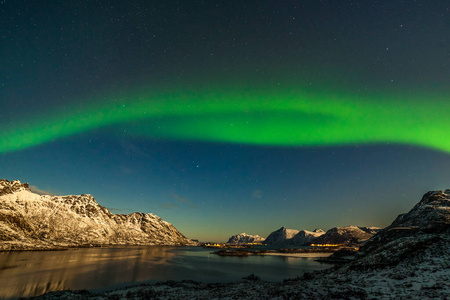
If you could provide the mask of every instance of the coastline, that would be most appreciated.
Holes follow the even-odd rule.
[[[70,245],[45,245],[41,247],[36,245],[30,246],[32,245],[23,245],[17,244],[10,248],[1,248],[5,245],[0,245],[0,253],[8,252],[41,251],[45,252],[48,251],[66,251],[72,249],[98,248],[126,247],[153,246],[159,246],[182,247],[196,247],[199,245],[193,244],[92,244]]]
[[[285,257],[302,258],[322,258],[331,256],[334,252],[316,252],[314,253],[267,253],[261,254],[259,255],[268,256],[281,256]]]

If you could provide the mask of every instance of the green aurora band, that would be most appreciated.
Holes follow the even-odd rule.
[[[393,143],[426,147],[450,153],[450,102],[441,95],[352,95],[334,92],[312,92],[299,89],[272,89],[262,90],[241,88],[222,91],[198,90],[173,91],[134,93],[135,97],[111,97],[107,101],[93,99],[89,105],[69,111],[54,111],[45,116],[37,116],[32,119],[17,120],[17,125],[0,127],[0,153],[12,152],[48,142],[60,138],[101,128],[116,132],[134,137],[146,137],[158,139],[213,142],[279,146],[312,146]]]

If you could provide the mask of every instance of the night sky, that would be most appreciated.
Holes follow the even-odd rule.
[[[188,237],[208,241],[226,241],[231,235],[243,232],[265,236],[282,226],[299,230],[351,225],[385,227],[399,214],[407,211],[429,190],[450,188],[450,1],[360,1],[312,0],[306,1],[14,1],[2,0],[0,7],[0,178],[29,182],[35,191],[61,195],[89,193],[114,213],[151,212],[171,223]]]

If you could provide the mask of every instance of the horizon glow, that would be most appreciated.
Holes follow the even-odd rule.
[[[117,129],[116,125],[127,126],[126,132],[116,132],[132,137],[141,137],[173,140],[234,143],[257,145],[297,147],[302,146],[319,146],[392,143],[426,147],[450,153],[450,119],[448,115],[450,104],[444,97],[439,98],[423,95],[406,96],[384,95],[353,95],[335,92],[306,92],[299,89],[277,89],[267,90],[235,88],[222,91],[196,91],[190,90],[182,91],[133,93],[138,96],[114,97],[104,100],[94,100],[89,105],[69,111],[56,111],[46,116],[37,116],[32,119],[20,121],[11,128],[0,128],[0,153],[13,152],[49,142],[53,140],[101,128]]]

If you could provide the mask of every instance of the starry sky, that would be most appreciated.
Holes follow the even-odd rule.
[[[114,213],[151,212],[171,223],[188,237],[208,241],[226,241],[231,235],[243,232],[265,236],[282,226],[299,230],[351,225],[385,227],[399,214],[408,211],[426,191],[450,188],[450,3],[446,1],[407,0],[351,1],[320,0],[254,1],[16,1],[0,0],[0,178],[29,182],[35,191],[59,195],[88,193]]]

